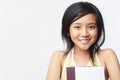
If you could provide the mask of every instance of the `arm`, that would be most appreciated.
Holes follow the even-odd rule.
[[[60,76],[62,67],[62,57],[63,55],[61,54],[64,54],[59,51],[56,51],[56,53],[55,51],[51,57],[51,60],[50,61],[47,75],[46,80],[60,80]]]
[[[109,49],[105,51],[105,64],[107,68],[108,73],[110,80],[120,80],[120,67],[118,59],[114,51],[110,49]]]

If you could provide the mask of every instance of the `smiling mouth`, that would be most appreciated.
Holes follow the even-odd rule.
[[[86,44],[89,43],[90,39],[79,39],[79,40],[82,44]]]

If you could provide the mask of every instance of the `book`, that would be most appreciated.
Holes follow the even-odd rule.
[[[90,67],[86,66],[84,67],[67,67],[67,80],[105,80],[104,67],[103,66],[93,67],[94,66]]]

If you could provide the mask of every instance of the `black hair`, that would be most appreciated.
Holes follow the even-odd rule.
[[[67,8],[63,16],[62,21],[62,33],[61,31],[63,41],[65,41],[67,45],[66,46],[67,53],[66,53],[67,55],[69,51],[74,47],[74,43],[73,42],[68,34],[69,34],[69,29],[71,24],[78,19],[86,15],[91,13],[95,15],[96,19],[96,23],[98,28],[98,36],[96,42],[91,46],[90,47],[90,57],[92,60],[93,62],[94,60],[94,55],[100,48],[103,43],[104,43],[105,39],[105,35],[104,24],[103,19],[101,13],[97,7],[93,4],[89,2],[77,2],[75,3],[74,3]]]

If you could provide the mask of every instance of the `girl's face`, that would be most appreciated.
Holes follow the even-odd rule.
[[[84,16],[73,22],[70,26],[69,35],[71,38],[71,39],[73,42],[75,46],[76,47],[82,50],[89,50],[90,46],[95,43],[96,39],[97,39],[98,31],[96,20],[96,18],[94,14],[88,14]]]

